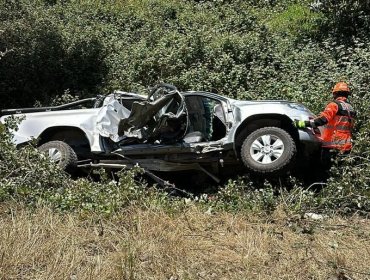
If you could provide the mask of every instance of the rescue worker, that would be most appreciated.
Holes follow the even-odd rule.
[[[354,120],[356,116],[356,113],[348,100],[348,97],[351,93],[348,84],[344,82],[338,82],[334,87],[332,91],[334,100],[327,105],[324,111],[320,113],[318,117],[308,121],[295,120],[295,126],[298,128],[312,127],[313,128],[323,126],[322,132],[323,150],[322,159],[325,166],[330,165],[330,159],[333,153],[348,153],[352,148],[352,131],[354,124]]]
[[[320,126],[324,126],[322,132],[323,148],[334,149],[344,152],[350,151],[352,147],[352,131],[354,124],[354,120],[356,113],[348,101],[348,97],[350,94],[350,90],[348,86],[345,82],[339,82],[334,87],[332,92],[333,92],[334,101],[330,102],[325,109],[317,118],[307,121],[303,121],[295,120],[295,125],[299,128],[311,127],[315,128]]]

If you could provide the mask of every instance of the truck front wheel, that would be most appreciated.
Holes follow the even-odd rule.
[[[293,161],[296,154],[296,145],[289,133],[282,129],[277,127],[265,127],[256,130],[247,136],[242,145],[241,150],[241,157],[245,166],[256,173],[271,174],[279,173],[283,171],[286,171]]]

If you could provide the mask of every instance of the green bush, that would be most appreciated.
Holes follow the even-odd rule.
[[[352,37],[361,37],[368,39],[368,33],[370,29],[370,17],[369,13],[370,3],[368,0],[343,0],[341,1],[331,0],[325,1],[316,1],[312,7],[324,13],[326,20],[322,25],[322,32],[325,34],[329,34],[345,42],[352,41]]]
[[[358,114],[354,136],[354,148],[349,156],[339,159],[331,171],[331,176],[324,189],[313,197],[296,181],[284,181],[284,186],[256,183],[251,187],[238,182],[220,191],[222,205],[248,208],[261,207],[267,209],[274,208],[284,196],[297,208],[317,207],[329,211],[339,208],[344,211],[368,210],[370,176],[368,142],[370,130],[367,119],[370,114],[370,76],[369,72],[370,56],[368,1],[340,1],[339,7],[337,1],[273,1],[239,0],[195,1],[159,0],[91,1],[1,0],[0,5],[0,100],[2,108],[9,107],[32,106],[37,99],[42,104],[50,104],[53,97],[60,96],[66,91],[73,96],[89,96],[119,88],[132,91],[142,91],[160,81],[172,83],[182,90],[206,90],[241,99],[284,99],[302,102],[315,113],[319,113],[331,98],[331,88],[339,80],[348,81],[353,91],[352,102]],[[119,193],[125,191],[123,185],[109,185],[119,198],[110,201],[108,195],[104,194],[104,186],[85,180],[73,181],[41,157],[34,148],[27,147],[18,151],[11,147],[9,137],[1,131],[1,197],[28,197],[33,204],[39,200],[48,201],[51,196],[56,205],[62,205],[66,209],[77,207],[93,208],[116,209],[126,204]],[[40,169],[40,179],[30,176],[34,170]],[[303,193],[307,203],[294,203]],[[73,98],[55,100],[53,105]],[[277,186],[291,191],[275,191]],[[168,201],[160,197],[163,204]]]
[[[70,30],[66,28],[53,10],[44,6],[41,1],[0,1],[0,51],[7,52],[2,58],[0,64],[0,108],[11,107],[32,106],[36,99],[44,103],[50,102],[53,96],[62,93],[68,89],[81,95],[85,93],[93,94],[98,92],[104,80],[106,72],[104,57],[104,49],[96,36],[86,28],[83,33],[75,28]]]
[[[283,11],[272,16],[272,18],[266,24],[271,30],[275,32],[287,34],[298,38],[306,37],[311,35],[315,35],[318,31],[320,24],[323,20],[323,13],[313,11],[307,4],[297,4],[295,3],[290,5]]]

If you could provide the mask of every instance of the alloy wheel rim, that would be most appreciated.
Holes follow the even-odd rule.
[[[252,142],[250,149],[250,153],[253,160],[259,163],[264,165],[273,163],[277,160],[283,155],[285,147],[283,142],[280,138],[275,135],[269,134],[264,135],[260,136]]]
[[[51,160],[56,163],[60,163],[61,159],[62,159],[62,155],[60,151],[58,149],[54,148],[50,148],[49,150],[48,148],[48,155]]]

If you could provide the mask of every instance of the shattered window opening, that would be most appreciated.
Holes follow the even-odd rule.
[[[203,140],[201,141],[216,141],[222,139],[226,134],[226,125],[225,116],[223,110],[222,103],[218,100],[213,99],[208,97],[196,95],[192,96],[187,96],[185,100],[188,113],[189,123],[187,134],[189,133],[196,132],[201,133]]]

